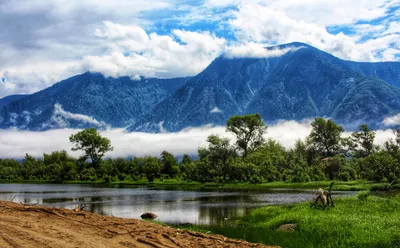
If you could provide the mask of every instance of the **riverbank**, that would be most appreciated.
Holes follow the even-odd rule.
[[[335,182],[332,189],[338,191],[355,191],[368,190],[375,191],[386,190],[390,183],[379,183],[365,180],[351,181],[326,181],[304,182],[269,182],[256,184],[236,182],[230,183],[207,183],[182,181],[175,179],[170,179],[160,180],[158,179],[151,182],[146,180],[130,181],[119,181],[107,182],[103,180],[91,181],[66,181],[42,180],[2,180],[0,183],[24,183],[47,184],[57,183],[68,184],[93,184],[116,185],[131,185],[155,187],[159,187],[178,186],[183,188],[196,189],[213,189],[217,188],[225,190],[256,190],[279,189],[308,189],[329,188],[331,182]],[[400,184],[391,185],[392,189],[400,190]]]
[[[310,204],[306,203],[284,206],[270,206],[258,208],[242,219],[229,221],[222,227],[204,227],[198,226],[186,227],[192,230],[206,230],[224,235],[231,238],[240,238],[252,242],[266,243],[271,245],[278,244],[283,247],[292,248],[302,247],[327,248],[331,247],[340,248],[352,247],[356,248],[367,247],[376,247],[385,248],[400,247],[400,195],[388,197],[369,196],[365,197],[348,197],[340,199],[335,199],[335,207],[323,209],[310,208]],[[295,231],[283,231],[278,228],[285,224],[292,224],[296,225]]]
[[[260,244],[254,244],[240,240],[230,239],[220,235],[213,235],[185,230],[176,229],[166,226],[162,226],[154,223],[133,219],[128,219],[113,217],[109,217],[87,212],[76,212],[71,210],[54,208],[39,206],[30,206],[22,204],[0,201],[0,247],[89,247],[151,247],[155,248],[174,247],[251,247],[264,248],[271,247]]]

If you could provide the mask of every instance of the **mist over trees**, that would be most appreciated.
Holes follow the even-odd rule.
[[[365,124],[361,125],[358,131],[354,132],[348,137],[342,137],[344,129],[333,121],[317,118],[311,123],[312,129],[308,137],[304,140],[298,140],[293,148],[288,149],[272,139],[265,140],[263,136],[267,131],[267,127],[263,122],[259,114],[240,116],[233,116],[227,122],[226,131],[233,133],[236,137],[235,141],[216,135],[210,135],[207,139],[207,146],[198,148],[198,159],[193,159],[186,153],[179,161],[175,156],[167,151],[163,151],[158,158],[151,156],[113,159],[109,158],[104,159],[107,152],[113,149],[110,141],[99,134],[96,129],[86,129],[70,136],[70,141],[74,145],[72,149],[82,151],[82,156],[76,159],[68,155],[68,151],[55,151],[50,154],[43,154],[43,158],[35,158],[27,154],[23,160],[5,159],[0,159],[0,180],[41,180],[64,181],[72,180],[93,181],[101,180],[106,182],[119,181],[157,180],[172,179],[203,182],[245,182],[256,183],[277,181],[298,182],[329,180],[341,180],[345,181],[363,179],[377,181],[396,182],[400,176],[400,130],[393,130],[393,138],[385,142],[383,146],[374,145],[375,133]]]

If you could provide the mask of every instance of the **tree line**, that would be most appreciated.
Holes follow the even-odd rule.
[[[312,129],[308,137],[304,140],[297,140],[293,148],[288,149],[272,139],[265,140],[264,135],[267,131],[267,127],[258,113],[241,116],[233,116],[227,121],[226,131],[235,135],[237,140],[233,143],[230,139],[215,135],[207,136],[208,147],[199,147],[197,159],[193,159],[185,153],[180,161],[172,154],[164,150],[159,157],[152,156],[110,159],[103,159],[106,153],[113,150],[110,140],[100,135],[96,129],[86,129],[70,136],[70,141],[73,145],[72,151],[82,151],[82,156],[76,160],[65,151],[55,151],[50,154],[43,154],[43,158],[35,158],[27,154],[22,161],[11,159],[0,159],[0,179],[7,180],[53,180],[57,181],[74,180],[89,180],[122,181],[166,179],[174,179],[203,182],[247,182],[256,183],[276,181],[301,182],[328,180],[341,180],[345,181],[362,179],[393,182],[400,177],[400,130],[393,130],[393,138],[385,142],[383,146],[374,145],[375,133],[365,124],[361,125],[358,131],[354,132],[348,137],[343,137],[344,128],[329,119],[315,118],[311,125]]]

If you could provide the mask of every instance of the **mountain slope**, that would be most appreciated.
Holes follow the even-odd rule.
[[[171,96],[156,106],[152,111],[141,118],[128,128],[129,131],[139,131],[158,132],[162,124],[162,130],[177,131],[189,126],[199,126],[209,124],[224,124],[229,117],[233,115],[249,113],[260,113],[266,122],[272,122],[280,119],[297,120],[319,116],[332,117],[339,122],[347,124],[357,121],[361,118],[366,121],[381,121],[383,117],[391,113],[400,112],[400,106],[396,103],[381,113],[369,113],[369,108],[361,108],[362,104],[347,106],[347,95],[353,90],[357,94],[374,96],[374,104],[383,106],[389,104],[387,100],[400,95],[396,85],[400,85],[399,74],[400,63],[360,63],[342,60],[305,44],[299,43],[293,43],[271,48],[275,49],[294,48],[282,56],[276,57],[251,59],[247,58],[240,58],[230,59],[222,56],[213,61],[203,72],[189,81],[186,85]],[[370,88],[358,86],[365,81],[369,82]],[[364,114],[351,115],[351,111],[360,111]],[[376,91],[381,87],[387,89],[383,92]],[[387,83],[377,77],[382,76]],[[376,96],[382,93],[384,96]]]
[[[170,97],[156,106],[154,110],[136,123],[130,130],[157,131],[161,124],[169,131],[174,131],[179,130],[188,126],[197,126],[210,123],[223,123],[234,113],[242,113],[253,98],[255,94],[263,84],[272,69],[278,61],[278,59],[265,60],[251,59],[242,59],[230,60],[220,57],[215,60],[208,68],[190,81]]]
[[[37,130],[64,127],[75,127],[98,126],[107,124],[116,127],[122,127],[127,125],[143,114],[150,110],[158,103],[170,95],[187,82],[190,78],[164,79],[143,79],[139,81],[132,80],[128,77],[112,78],[106,78],[102,75],[97,73],[86,73],[69,78],[46,89],[18,100],[0,108],[0,128],[16,127],[24,129]]]
[[[20,94],[22,95],[10,95],[0,99],[0,108],[12,102],[18,101],[19,100],[28,95],[26,95]]]

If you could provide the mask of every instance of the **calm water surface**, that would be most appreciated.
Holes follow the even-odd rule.
[[[87,211],[94,212],[104,215],[132,218],[139,218],[143,212],[154,212],[159,216],[157,220],[170,224],[184,224],[189,223],[207,225],[217,225],[222,224],[227,220],[244,216],[254,208],[267,205],[278,205],[302,202],[315,196],[315,190],[301,190],[279,189],[260,192],[250,191],[223,192],[217,189],[205,191],[201,190],[182,190],[177,187],[167,189],[131,186],[78,185],[58,184],[0,184],[0,200],[19,202],[66,208],[72,209],[80,204],[85,204]],[[336,197],[356,194],[353,192],[334,192]]]

